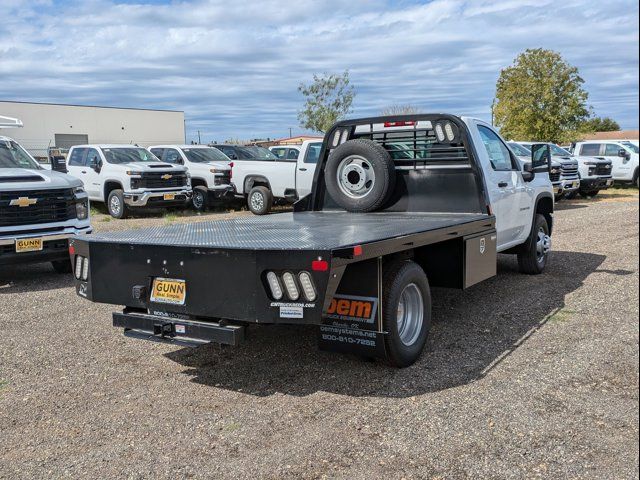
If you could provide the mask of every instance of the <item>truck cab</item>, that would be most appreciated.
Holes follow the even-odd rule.
[[[69,258],[68,247],[68,240],[89,234],[92,230],[89,217],[89,201],[81,181],[59,172],[44,169],[27,151],[11,138],[0,135],[0,265],[50,262],[58,273],[70,273],[72,268]]]
[[[204,145],[156,145],[147,148],[158,158],[164,162],[175,165],[184,165],[191,176],[191,184],[193,189],[192,204],[197,211],[204,211],[212,202],[233,198],[236,189],[231,184],[232,164],[229,158],[218,149]]]
[[[576,142],[573,151],[576,155],[593,157],[611,162],[612,168],[611,175],[614,181],[622,183],[632,183],[639,187],[639,154],[640,150],[637,145],[631,141],[625,140],[595,140],[591,141]]]
[[[144,148],[133,145],[115,145],[94,144],[73,146],[69,151],[67,158],[67,167],[68,173],[82,182],[90,200],[105,203],[111,216],[115,218],[125,218],[132,209],[148,207],[157,208],[184,205],[190,201],[192,193],[189,175],[185,167],[162,162],[154,155]]]
[[[234,163],[233,171],[234,183],[238,194],[245,197],[249,208],[255,215],[263,215],[269,213],[274,202],[295,202],[311,193],[316,166],[322,146],[322,140],[307,140],[293,150],[295,154],[285,155],[281,158],[268,150],[257,147],[218,146],[224,153],[234,155],[232,149],[240,151],[232,159]],[[265,152],[262,156],[242,157],[242,151],[253,149],[258,148]],[[287,152],[291,148],[287,146]]]

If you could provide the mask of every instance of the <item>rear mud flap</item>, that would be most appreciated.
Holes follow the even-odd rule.
[[[385,333],[382,328],[381,303],[381,291],[382,259],[378,258],[351,265],[346,269],[344,275],[330,304],[323,315],[323,323],[319,328],[319,348],[322,350],[353,354],[364,357],[377,358],[386,358],[385,341]]]

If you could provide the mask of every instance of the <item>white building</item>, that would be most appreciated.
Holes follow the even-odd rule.
[[[68,148],[74,145],[89,143],[134,144],[145,146],[156,144],[185,144],[185,134],[184,111],[105,107],[5,101],[0,101],[0,115],[20,119],[24,126],[5,133],[13,138],[36,157],[46,157],[48,147]]]

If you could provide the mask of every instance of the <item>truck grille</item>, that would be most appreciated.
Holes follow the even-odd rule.
[[[549,174],[550,179],[552,183],[559,182],[560,180],[560,176],[561,174],[559,170],[557,172],[553,173],[553,172]]]
[[[215,185],[217,186],[222,185],[226,185],[230,184],[231,178],[230,173],[227,171],[220,174],[216,174],[214,181]]]
[[[564,178],[573,178],[578,176],[578,166],[574,164],[563,164],[561,168],[561,176]]]
[[[69,189],[53,189],[51,190],[33,190],[14,192],[0,192],[0,226],[15,226],[59,222],[76,218],[76,211],[73,190]],[[14,206],[10,204],[14,201]]]
[[[137,181],[135,188],[147,188],[151,189],[158,188],[173,188],[186,186],[187,182],[187,177],[185,173],[151,172],[146,172],[142,174],[142,178]]]
[[[607,176],[611,175],[612,171],[612,167],[610,163],[608,164],[598,164],[596,167],[595,174],[598,175]]]

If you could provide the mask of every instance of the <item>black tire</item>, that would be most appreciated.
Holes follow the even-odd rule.
[[[530,235],[523,247],[522,251],[517,255],[518,260],[519,272],[533,275],[542,274],[548,262],[549,252],[538,254],[538,234],[542,232],[544,235],[549,236],[549,228],[546,218],[541,214],[536,214]]]
[[[206,211],[209,203],[208,191],[206,187],[202,186],[195,186],[193,190],[191,201],[193,208],[197,211]]]
[[[325,182],[328,193],[337,204],[346,210],[352,212],[370,212],[381,208],[393,193],[396,179],[393,161],[388,152],[380,145],[370,140],[362,139],[354,139],[346,142],[337,147],[330,155],[325,168]],[[341,176],[342,180],[338,179],[339,172],[342,172]],[[371,179],[367,179],[367,175],[371,176]]]
[[[113,218],[120,219],[126,218],[128,214],[128,208],[124,201],[123,191],[120,189],[113,189],[109,194],[107,200],[107,208],[110,214]]]
[[[400,261],[394,261],[384,266],[383,277],[383,293],[382,297],[383,317],[383,328],[388,333],[385,337],[385,343],[388,363],[393,366],[402,368],[409,366],[417,360],[424,349],[431,323],[431,298],[428,280],[422,268],[413,261],[404,260]],[[406,342],[402,340],[400,328],[398,324],[399,304],[402,294],[406,287],[415,294],[416,290],[420,293],[423,305],[422,314],[422,320],[419,328],[411,329],[414,333],[411,337],[413,341]],[[408,311],[407,307],[401,311]]]
[[[580,195],[584,198],[595,197],[599,192],[598,188],[594,190],[581,190],[579,191]]]
[[[247,205],[250,211],[256,215],[264,215],[270,212],[273,202],[273,195],[267,187],[261,186],[256,186],[251,189],[247,198]]]
[[[564,198],[568,200],[575,199],[578,193],[578,190],[574,190],[570,192],[564,194]]]
[[[72,272],[72,265],[70,260],[59,260],[57,261],[52,261],[51,263],[55,272],[62,274],[68,274]]]

